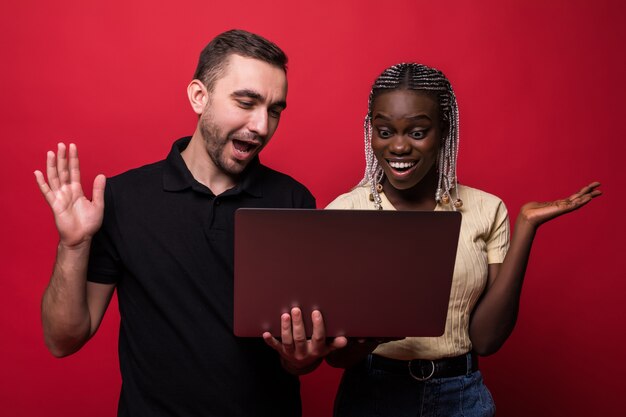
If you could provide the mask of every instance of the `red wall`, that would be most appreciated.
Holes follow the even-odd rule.
[[[0,165],[3,276],[0,307],[0,414],[10,416],[112,416],[115,412],[119,386],[116,351],[117,309],[113,303],[98,334],[80,353],[62,360],[53,359],[43,346],[38,312],[41,295],[51,270],[57,240],[51,214],[36,188],[32,170],[44,168],[45,152],[61,140],[79,144],[84,180],[88,183],[100,172],[110,175],[166,156],[172,139],[192,133],[196,122],[184,93],[202,46],[217,33],[235,27],[257,32],[281,44],[290,57],[288,107],[277,134],[263,156],[264,162],[292,175],[310,187],[322,207],[362,176],[362,122],[371,81],[389,64],[413,60],[440,67],[454,83],[461,109],[460,180],[503,197],[514,217],[523,202],[565,196],[594,179],[602,182],[605,195],[583,210],[545,226],[538,235],[528,271],[517,330],[499,353],[482,361],[485,375],[502,416],[617,415],[624,389],[626,298],[623,211],[625,186],[621,165],[625,154],[623,123],[626,64],[623,43],[626,38],[623,19],[626,8],[620,0],[396,1],[241,2],[113,0],[103,2],[23,0],[0,5],[2,159]],[[329,416],[339,372],[325,367],[302,379],[305,417]]]

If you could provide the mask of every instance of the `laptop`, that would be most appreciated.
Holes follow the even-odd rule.
[[[260,337],[265,330],[280,338],[280,316],[295,306],[302,308],[307,336],[311,336],[312,327],[310,315],[315,308],[322,312],[328,337],[415,337],[441,336],[444,332],[461,222],[461,214],[457,212],[289,209],[257,209],[241,208],[235,214],[234,315],[234,335],[245,337]]]

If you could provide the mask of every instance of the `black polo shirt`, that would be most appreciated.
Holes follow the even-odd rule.
[[[257,159],[251,163],[237,186],[217,196],[193,178],[180,155],[191,139],[185,138],[175,142],[166,160],[138,168],[108,179],[105,194],[105,213],[102,228],[94,238],[89,265],[88,279],[93,282],[116,283],[121,317],[119,347],[122,387],[118,416],[301,416],[299,380],[282,369],[278,355],[259,338],[238,338],[233,335],[233,246],[235,209],[242,207],[314,208],[314,198],[304,186],[287,176],[263,166]]]

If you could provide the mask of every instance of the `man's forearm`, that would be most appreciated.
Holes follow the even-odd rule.
[[[59,243],[54,269],[49,284],[44,293],[42,301],[42,320],[45,342],[48,348],[54,356],[63,357],[75,352],[91,337],[91,323],[86,292],[86,272],[90,246],[90,241],[75,247],[68,248]]]

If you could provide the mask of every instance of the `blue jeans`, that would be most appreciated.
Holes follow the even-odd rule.
[[[480,370],[465,375],[447,378],[435,378],[423,382],[416,380],[409,375],[397,375],[378,369],[371,369],[369,358],[344,372],[335,401],[334,417],[341,417],[466,417],[490,417],[495,415],[495,406],[491,395],[484,383]]]

